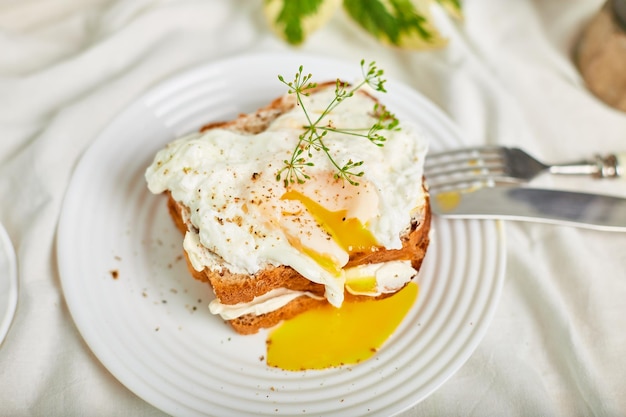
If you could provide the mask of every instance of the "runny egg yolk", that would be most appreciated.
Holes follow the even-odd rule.
[[[372,233],[363,225],[359,219],[347,217],[349,211],[345,210],[332,211],[327,209],[320,204],[296,190],[293,189],[286,192],[281,198],[287,200],[296,200],[302,203],[316,220],[332,237],[344,250],[350,254],[363,251],[370,250],[378,245],[376,240]]]
[[[375,276],[365,276],[361,277],[346,280],[345,286],[349,288],[352,292],[359,293],[370,293],[375,294],[377,291],[377,281]]]
[[[398,326],[416,300],[418,293],[418,285],[411,282],[398,292],[391,296],[381,300],[345,301],[340,309],[329,305],[307,311],[281,324],[270,333],[267,340],[267,365],[291,371],[299,371],[311,369],[322,369],[359,363],[372,357],[382,346]]]
[[[448,192],[443,192],[436,194],[435,198],[437,203],[438,203],[442,210],[446,211],[450,211],[455,209],[459,204],[461,200],[461,196],[460,192],[456,191],[446,191]]]

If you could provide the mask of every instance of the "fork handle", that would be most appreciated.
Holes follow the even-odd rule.
[[[615,153],[604,156],[599,155],[595,155],[593,159],[572,163],[551,165],[548,169],[551,174],[573,175],[589,175],[595,178],[617,178],[626,179],[626,152],[622,153]]]

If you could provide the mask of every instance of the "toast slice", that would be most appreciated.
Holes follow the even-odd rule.
[[[238,305],[251,302],[256,298],[278,289],[304,292],[276,310],[261,314],[249,313],[226,320],[239,334],[252,334],[263,328],[268,328],[311,308],[328,303],[325,297],[325,286],[306,278],[291,267],[284,265],[269,265],[254,274],[232,272],[227,268],[214,269],[206,267],[202,270],[195,269],[186,251],[185,256],[190,272],[195,279],[208,283],[212,288],[217,300],[224,305]],[[424,196],[424,205],[413,212],[410,221],[401,235],[401,248],[389,249],[382,247],[373,250],[351,253],[345,268],[361,265],[375,264],[398,260],[409,261],[412,267],[418,272],[428,248],[431,217],[429,201],[427,191],[422,184]],[[294,95],[286,95],[276,99],[266,106],[250,114],[243,114],[231,121],[207,124],[200,129],[201,133],[214,129],[223,129],[245,135],[255,135],[266,130],[278,117],[291,110],[297,105]],[[190,220],[190,209],[174,198],[170,192],[166,191],[168,195],[168,210],[174,222],[183,235],[189,232],[197,233],[197,228]],[[368,295],[354,295],[346,291],[345,299],[361,299],[372,298]],[[317,91],[335,87],[335,81],[317,85]],[[375,103],[374,97],[360,90],[356,93],[365,94]],[[375,297],[382,298],[390,294],[380,294]]]
[[[220,272],[211,271],[208,267],[199,272],[192,266],[185,251],[185,258],[191,275],[196,279],[210,284],[216,297],[224,304],[234,304],[250,302],[255,298],[277,288],[284,288],[297,291],[303,291],[318,295],[317,299],[303,294],[277,310],[260,315],[248,314],[227,321],[239,334],[252,334],[263,328],[268,328],[311,308],[328,303],[324,297],[324,285],[310,281],[288,266],[269,267],[254,275],[232,273],[225,269]],[[414,219],[407,234],[402,237],[402,248],[393,250],[382,249],[377,251],[357,254],[348,262],[347,266],[353,266],[399,260],[410,260],[413,268],[419,271],[429,244],[429,234],[431,222],[431,213],[427,198],[422,217]],[[192,227],[183,220],[183,212],[185,208],[175,201],[170,195],[168,199],[168,210],[174,222],[183,235]],[[369,299],[369,296],[346,293],[346,299]],[[382,294],[376,298],[383,298],[391,294]]]

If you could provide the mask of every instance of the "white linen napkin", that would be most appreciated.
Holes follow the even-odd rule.
[[[0,415],[96,416],[107,415],[159,416],[161,412],[137,397],[108,373],[82,340],[65,306],[57,268],[54,238],[64,192],[80,155],[112,118],[141,93],[173,74],[198,64],[245,52],[292,50],[270,33],[261,15],[261,0],[235,1],[203,0],[66,0],[47,2],[29,0],[0,3],[0,219],[12,238],[19,260],[20,296],[14,322],[0,352]],[[434,394],[402,415],[450,416],[581,415],[611,416],[626,415],[626,359],[626,333],[622,330],[626,309],[626,236],[554,226],[506,223],[508,263],[502,299],[486,337],[466,364]],[[363,58],[377,61],[387,74],[416,88],[444,110],[463,130],[468,144],[490,143],[521,146],[543,160],[577,159],[594,153],[626,149],[626,115],[607,107],[588,93],[572,62],[572,48],[583,26],[600,6],[602,1],[513,2],[465,0],[465,21],[455,22],[437,12],[438,24],[451,41],[446,49],[430,52],[401,51],[379,45],[339,12],[328,25],[314,34],[300,50],[357,62]],[[626,182],[561,181],[548,183],[626,195]]]

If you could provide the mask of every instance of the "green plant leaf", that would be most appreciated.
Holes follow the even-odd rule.
[[[461,20],[463,19],[462,9],[460,0],[436,0],[450,15],[456,19]]]
[[[263,10],[270,27],[282,38],[292,45],[299,45],[303,43],[310,34],[323,25],[330,19],[341,3],[341,0],[265,0]]]
[[[433,0],[344,0],[343,5],[348,14],[363,28],[382,42],[388,44],[410,49],[426,49],[444,46],[447,42],[439,33],[432,23],[430,8]]]

